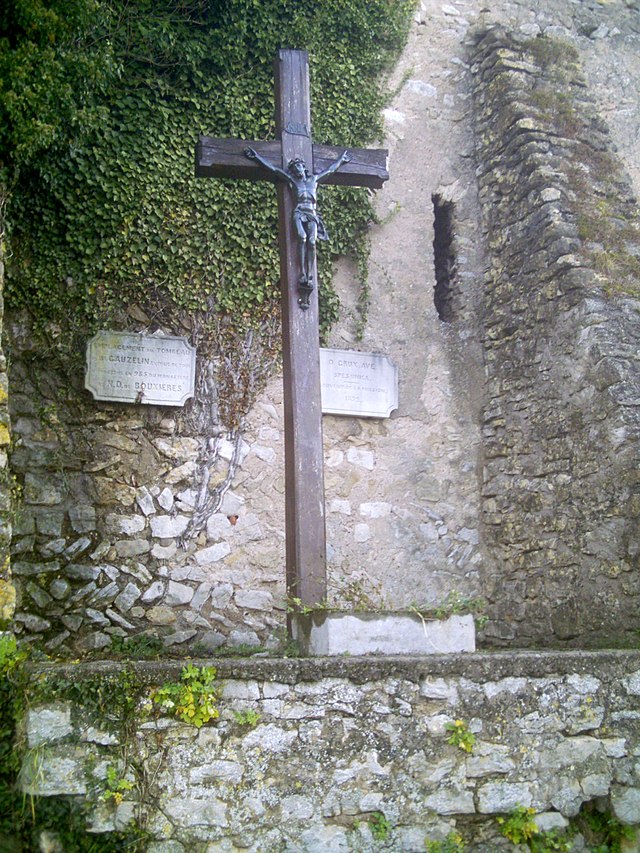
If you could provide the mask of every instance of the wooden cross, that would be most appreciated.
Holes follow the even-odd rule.
[[[280,50],[275,62],[276,114],[277,140],[269,142],[199,137],[196,153],[196,176],[276,181],[278,192],[280,262],[281,281],[285,428],[286,593],[307,606],[319,605],[327,598],[326,545],[320,379],[317,286],[311,293],[307,311],[301,307],[298,288],[301,276],[298,236],[293,222],[294,198],[287,184],[254,159],[249,159],[245,152],[249,147],[267,161],[284,170],[293,159],[301,158],[313,174],[324,172],[342,156],[344,148],[312,144],[310,112],[308,53],[297,50]],[[348,149],[348,160],[325,179],[326,184],[379,188],[387,178],[387,150]],[[315,268],[311,279],[318,281]]]

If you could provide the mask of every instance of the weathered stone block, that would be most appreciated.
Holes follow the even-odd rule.
[[[69,508],[69,517],[72,528],[78,533],[87,533],[96,530],[96,511],[94,507],[88,504],[80,504]]]
[[[71,723],[71,706],[66,703],[31,709],[27,712],[26,725],[28,748],[33,748],[43,744],[57,741],[71,734],[73,730]]]
[[[187,828],[192,826],[223,827],[228,826],[227,805],[222,800],[212,797],[205,799],[196,799],[188,797],[176,797],[162,800],[161,806],[166,815],[179,826]]]
[[[150,518],[151,531],[153,537],[161,539],[170,539],[175,538],[182,534],[187,528],[189,521],[188,517],[180,515],[176,516],[163,515]]]
[[[84,768],[84,755],[82,751],[70,748],[63,754],[50,750],[40,754],[37,759],[24,764],[19,779],[20,788],[25,794],[39,796],[70,795],[84,795],[87,789]]]
[[[350,654],[417,654],[450,653],[475,650],[475,626],[472,616],[453,616],[446,620],[427,621],[414,614],[377,612],[364,613],[329,611],[318,611],[311,614],[296,614],[293,618],[293,633],[305,654],[333,655]]]
[[[199,565],[204,566],[220,561],[231,552],[231,546],[226,542],[220,542],[209,547],[196,552],[193,557]]]
[[[640,826],[640,787],[630,787],[614,786],[611,791],[611,803],[614,814],[621,822],[635,826]]]
[[[122,592],[115,598],[114,604],[123,613],[128,612],[141,595],[141,591],[137,585],[131,582],[126,585],[126,586]]]
[[[268,592],[257,590],[248,590],[244,591],[237,591],[234,597],[236,605],[242,609],[269,611],[273,606],[273,596]]]
[[[442,815],[463,814],[471,814],[475,813],[475,809],[473,795],[472,791],[467,791],[444,788],[433,795],[425,797],[424,803],[426,807]]]
[[[24,493],[24,503],[39,505],[53,506],[62,502],[64,490],[62,477],[59,475],[28,472],[25,474]]]
[[[533,801],[531,786],[526,783],[512,783],[507,781],[486,783],[478,788],[478,811],[482,814],[507,813],[519,806],[530,807]]]

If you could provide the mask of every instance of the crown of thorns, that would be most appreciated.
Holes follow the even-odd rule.
[[[301,165],[306,173],[308,172],[305,161],[301,158],[296,158],[291,160],[288,164],[288,169],[290,170],[297,165]]]

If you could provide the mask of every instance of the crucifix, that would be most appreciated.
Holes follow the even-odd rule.
[[[276,116],[277,140],[268,142],[199,137],[196,153],[196,176],[275,181],[278,192],[285,424],[286,593],[306,606],[315,606],[326,600],[326,545],[319,352],[318,310],[315,241],[324,237],[324,226],[316,206],[317,183],[380,188],[388,177],[386,149],[343,149],[313,143],[311,135],[308,53],[298,50],[280,50],[275,62]]]

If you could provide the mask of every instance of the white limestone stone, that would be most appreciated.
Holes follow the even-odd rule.
[[[26,724],[28,748],[33,748],[45,743],[55,742],[72,733],[70,704],[60,704],[31,709],[27,713]]]
[[[219,542],[209,547],[196,552],[193,557],[199,565],[204,566],[220,561],[231,552],[231,546],[226,542]]]
[[[182,534],[187,528],[189,521],[188,517],[181,515],[172,516],[168,515],[161,515],[150,519],[151,529],[153,537],[161,539],[172,539]]]
[[[168,607],[180,606],[188,604],[192,599],[194,595],[194,589],[190,586],[178,583],[170,579],[164,601],[164,605]]]

